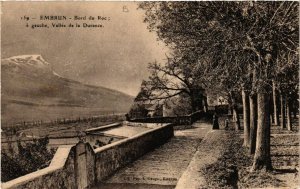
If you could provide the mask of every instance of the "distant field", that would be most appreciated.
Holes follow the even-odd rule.
[[[72,117],[67,117],[63,119],[61,118],[54,120],[49,121],[31,122],[21,122],[14,124],[2,124],[2,132],[3,130],[2,136],[7,135],[14,135],[16,131],[17,133],[23,132],[27,135],[42,136],[61,137],[65,137],[74,136],[78,134],[78,132],[84,131],[84,130],[92,127],[96,127],[113,123],[120,122],[125,120],[125,114],[106,114],[108,115],[88,116],[84,116],[76,117],[70,118]]]
[[[22,133],[27,136],[42,137],[48,136],[50,138],[62,138],[75,137],[81,134],[85,130],[89,128],[102,126],[107,125],[112,123],[121,122],[125,120],[124,114],[117,115],[105,115],[97,117],[86,117],[79,120],[71,120],[71,122],[67,123],[70,120],[66,118],[66,123],[60,122],[44,123],[37,125],[15,126],[13,129],[11,126],[7,127],[2,127],[1,144],[6,143],[8,141],[17,140],[12,138],[12,136],[17,136],[22,140],[31,140],[31,137],[23,138],[19,135]]]
[[[68,123],[63,123],[62,120],[59,122],[53,122],[47,123],[43,122],[42,124],[36,125],[17,126],[11,127],[2,127],[1,142],[1,148],[3,152],[11,153],[11,146],[14,146],[14,150],[18,149],[17,146],[17,140],[20,140],[24,142],[32,142],[33,138],[40,137],[49,137],[49,148],[53,148],[57,147],[57,143],[66,144],[73,144],[78,142],[80,136],[84,135],[83,131],[89,128],[97,127],[126,120],[124,114],[120,114],[118,115],[104,115],[96,117],[87,117],[79,119],[69,120],[71,119],[65,119],[66,122],[71,121]]]
[[[3,126],[10,124],[24,122],[41,121],[39,120],[46,121],[50,121],[58,119],[68,118],[68,119],[72,118],[73,119],[81,117],[87,117],[103,115],[117,113],[125,113],[116,111],[112,112],[111,110],[106,110],[102,108],[83,107],[53,106],[44,106],[30,105],[11,103],[4,106],[6,111],[2,111],[1,122]]]

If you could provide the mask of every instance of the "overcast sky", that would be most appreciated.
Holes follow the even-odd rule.
[[[83,82],[89,84],[107,87],[121,91],[134,96],[138,93],[142,79],[146,79],[147,75],[147,64],[156,60],[163,63],[167,49],[162,42],[158,41],[155,33],[151,33],[146,29],[147,25],[143,22],[144,14],[143,10],[137,10],[137,4],[133,2],[2,2],[2,21],[1,32],[2,58],[6,58],[11,56],[29,54],[41,54],[45,60],[51,64],[55,72],[62,76]],[[69,17],[80,16],[109,17],[110,21],[78,21],[79,24],[88,23],[103,24],[104,28],[38,28],[34,29],[25,27],[26,22],[20,18],[26,16],[37,19],[28,21],[29,24],[44,23],[49,25],[53,22],[67,24],[71,22],[74,24],[77,22],[71,20],[63,21],[39,21],[41,15],[60,15]]]

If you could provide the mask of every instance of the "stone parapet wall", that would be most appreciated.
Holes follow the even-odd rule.
[[[96,168],[96,182],[99,182],[106,178],[112,174],[118,169],[140,157],[146,153],[151,151],[161,145],[168,141],[170,138],[174,136],[173,126],[169,124],[169,125],[164,126],[142,133],[131,138],[119,141],[113,144],[102,147],[95,150],[96,154],[95,158]]]
[[[4,189],[12,188],[15,189],[39,189],[41,188],[46,189],[61,188],[76,189],[75,180],[75,169],[74,156],[75,146],[65,145],[60,147],[59,147],[51,163],[48,167],[26,175],[20,177],[7,182],[1,184],[1,188]]]
[[[134,122],[153,123],[171,123],[179,125],[189,125],[196,121],[201,119],[204,118],[210,118],[210,112],[209,112],[198,111],[191,114],[183,116],[171,117],[154,117],[140,118],[132,119],[129,121]]]
[[[61,188],[80,189],[92,186],[113,174],[117,170],[137,159],[146,153],[151,151],[168,141],[174,134],[173,127],[171,124],[167,124],[136,135],[99,148],[93,149],[89,143],[80,142],[76,145],[67,145],[59,147],[51,163],[48,167],[1,184],[1,188],[6,189],[16,188],[21,189],[27,188],[34,189],[39,189],[41,188],[46,189]]]

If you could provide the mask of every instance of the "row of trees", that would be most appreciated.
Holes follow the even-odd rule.
[[[193,111],[198,109],[199,95],[198,91],[203,89],[226,94],[230,105],[233,110],[233,118],[236,129],[240,130],[240,125],[237,112],[237,101],[240,95],[243,103],[244,145],[249,147],[250,151],[255,154],[252,170],[272,169],[270,153],[270,115],[273,114],[274,123],[279,125],[278,106],[281,110],[281,123],[284,128],[285,115],[290,116],[291,104],[295,104],[295,99],[298,99],[299,37],[299,2],[143,2],[138,6],[145,11],[145,21],[148,25],[149,30],[157,33],[158,39],[162,41],[171,49],[171,53],[167,56],[166,64],[150,63],[149,68],[151,75],[148,80],[143,83],[143,88],[148,99],[165,100],[184,93],[188,96]],[[287,119],[289,128],[291,129],[290,119]]]

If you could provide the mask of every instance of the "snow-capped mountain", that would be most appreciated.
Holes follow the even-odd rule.
[[[5,68],[12,69],[14,69],[10,71],[23,71],[19,69],[32,69],[30,70],[36,69],[42,71],[47,71],[47,72],[51,71],[51,68],[49,68],[50,64],[43,59],[41,55],[23,55],[21,56],[14,56],[9,58],[3,59],[2,60],[1,66],[5,69]]]
[[[98,115],[105,112],[127,112],[134,98],[115,90],[94,86],[84,84],[77,81],[71,80],[60,76],[52,70],[51,63],[49,63],[40,55],[23,55],[2,59],[1,64],[1,95],[2,101],[1,105],[2,111],[2,121],[7,121],[11,122],[31,120],[51,120],[56,118],[89,115]]]
[[[42,67],[49,66],[49,63],[44,60],[41,55],[22,55],[18,56],[15,56],[1,60],[4,62],[1,64],[8,64],[23,65],[30,65],[38,67]]]

